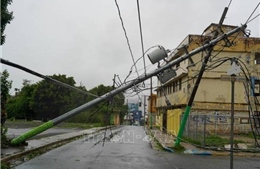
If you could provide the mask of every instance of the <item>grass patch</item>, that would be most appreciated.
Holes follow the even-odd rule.
[[[223,138],[219,136],[215,135],[210,135],[212,136],[207,136],[206,139],[206,144],[207,146],[220,147],[224,147],[224,145],[230,144],[230,139]],[[234,144],[242,143],[246,143],[244,141],[240,140],[234,140]]]
[[[185,151],[185,147],[183,147],[183,146],[179,144],[179,145],[173,147],[173,150],[177,153],[183,153],[181,152]]]
[[[18,120],[12,121],[8,119],[5,123],[5,127],[6,126],[9,128],[27,128],[36,127],[44,123],[45,122],[37,121],[32,121]]]
[[[11,168],[10,163],[1,162],[1,169],[10,169]]]
[[[59,124],[55,127],[62,128],[74,128],[87,129],[95,127],[102,127],[102,124],[100,123],[76,123],[64,122]]]
[[[201,146],[201,142],[197,140],[193,139],[189,137],[183,137],[183,140],[185,140],[185,142],[192,143],[192,144]]]
[[[212,147],[224,147],[224,145],[230,144],[230,139],[219,137],[221,136],[214,135],[210,135],[205,138],[205,146]],[[183,137],[183,141],[184,140],[189,143],[191,143],[198,146],[202,146],[202,144],[199,140],[195,140],[191,138],[187,137]],[[234,144],[242,143],[246,143],[244,141],[240,140],[234,140]]]
[[[29,121],[19,120],[13,121],[7,120],[5,124],[8,128],[32,128],[37,127],[43,124],[45,122],[37,121]],[[85,123],[67,122],[63,122],[59,124],[54,127],[61,128],[74,128],[87,129],[95,127],[102,127],[102,124],[100,123]]]
[[[247,133],[241,133],[238,135],[244,136],[250,138],[255,139],[253,132],[249,132]],[[260,139],[260,136],[257,136],[256,134],[256,139]]]

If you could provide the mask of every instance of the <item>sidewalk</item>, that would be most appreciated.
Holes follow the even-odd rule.
[[[1,162],[5,162],[28,154],[36,151],[41,150],[50,146],[52,146],[64,143],[64,142],[68,141],[81,137],[85,135],[94,134],[100,131],[105,129],[105,127],[96,127],[98,128],[93,128],[79,131],[62,134],[46,137],[39,138],[26,141],[28,144],[28,146],[18,147],[10,147],[5,149],[1,149]]]
[[[217,151],[200,148],[197,147],[191,144],[183,142],[181,142],[181,147],[182,145],[185,149],[186,150],[182,153],[194,155],[205,155],[222,156],[227,156],[230,154],[229,151]],[[174,152],[174,150],[173,149],[176,137],[172,135],[164,133],[159,130],[154,128],[155,129],[148,129],[152,134],[153,137],[155,137],[165,150]],[[234,152],[234,156],[239,156],[256,157],[260,157],[260,153],[241,152]]]

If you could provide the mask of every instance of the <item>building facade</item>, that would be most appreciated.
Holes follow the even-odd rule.
[[[248,102],[259,96],[260,62],[260,38],[248,37],[242,31],[229,37],[215,45],[213,49],[202,78],[192,105],[190,115],[207,115],[212,116],[217,115],[222,117],[222,119],[216,119],[220,122],[229,121],[228,116],[230,115],[231,99],[231,81],[226,79],[228,70],[231,70],[233,60],[245,67],[241,67],[241,71],[237,76],[241,78],[241,79],[235,82],[235,96],[234,111],[238,121],[248,122],[249,118],[248,114],[249,108]],[[207,54],[207,51],[203,51],[191,57],[192,61],[187,59],[176,65],[172,68],[176,71],[176,75],[162,85],[158,80],[157,98],[156,103],[157,113],[156,113],[159,125],[161,129],[176,135],[180,120],[180,115],[184,112],[191,95],[193,89],[204,58]],[[212,24],[204,30],[204,34],[200,35],[188,35],[175,50],[170,53],[168,59],[170,61],[182,56],[206,43],[213,38],[213,36],[218,29],[217,24]],[[220,33],[225,33],[237,27],[235,26],[223,25]],[[253,104],[254,108],[259,110],[259,104]],[[256,127],[260,127],[256,123]],[[251,126],[247,125],[248,129]]]
[[[151,127],[155,125],[158,125],[158,122],[156,116],[156,101],[157,97],[156,94],[153,94],[148,97],[148,102],[147,106],[149,107],[147,107],[148,113],[147,120],[146,120],[147,122],[146,123]]]

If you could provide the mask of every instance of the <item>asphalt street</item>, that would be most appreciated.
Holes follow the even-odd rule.
[[[15,167],[18,169],[92,169],[100,168],[101,169],[105,168],[118,169],[124,168],[125,169],[132,169],[136,168],[149,169],[167,168],[176,169],[222,169],[229,168],[229,156],[197,156],[181,154],[170,153],[162,151],[153,150],[149,142],[151,138],[145,134],[144,126],[125,126],[121,128],[113,130],[114,136],[110,139],[106,138],[103,142],[104,135],[109,136],[112,131],[108,130],[105,135],[103,131],[94,136],[89,135],[82,139],[70,143],[50,151]],[[260,158],[234,157],[234,169],[260,169]]]

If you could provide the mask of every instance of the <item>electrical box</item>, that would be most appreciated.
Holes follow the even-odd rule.
[[[177,75],[175,70],[174,70],[170,68],[165,70],[164,71],[164,72],[158,75],[158,78],[161,83],[165,83],[166,82]]]

